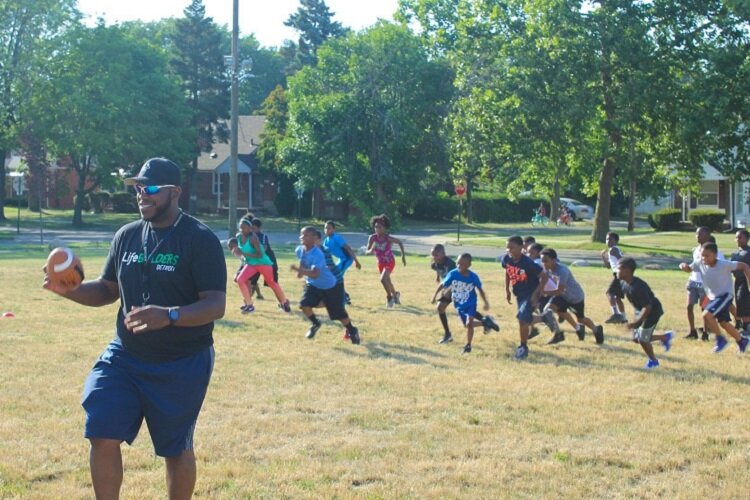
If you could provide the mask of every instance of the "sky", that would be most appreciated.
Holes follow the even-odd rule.
[[[298,0],[239,0],[239,27],[241,35],[253,33],[262,45],[268,47],[280,46],[285,39],[296,39],[295,32],[283,24],[290,14],[296,11],[300,4]],[[108,24],[139,19],[147,22],[169,17],[183,17],[183,9],[190,4],[190,0],[78,0],[79,9],[88,17],[88,23],[93,25],[100,16]],[[379,18],[390,20],[397,7],[398,0],[326,0],[326,4],[334,15],[334,20],[341,22],[344,26],[358,30],[374,24]],[[226,24],[231,30],[233,0],[203,0],[207,17],[212,17],[219,25]]]

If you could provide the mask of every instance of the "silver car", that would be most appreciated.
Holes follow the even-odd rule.
[[[567,210],[571,213],[574,220],[589,219],[593,218],[594,214],[594,208],[584,203],[574,199],[561,197],[560,200],[562,206],[567,208]]]

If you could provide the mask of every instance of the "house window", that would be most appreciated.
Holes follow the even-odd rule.
[[[221,176],[218,172],[213,172],[212,175],[212,194],[216,195],[221,193]]]
[[[698,206],[711,207],[718,207],[719,203],[719,181],[701,181],[700,186],[700,191],[697,202]]]

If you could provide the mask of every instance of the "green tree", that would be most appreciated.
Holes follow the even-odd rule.
[[[284,70],[285,66],[285,60],[277,50],[261,47],[253,35],[241,38],[239,51],[243,59],[252,59],[252,73],[243,76],[239,89],[239,100],[240,114],[256,114],[262,107],[263,101],[279,85],[283,86],[286,82]]]
[[[280,51],[287,61],[287,74],[291,75],[303,67],[316,64],[317,58],[316,54],[319,47],[329,39],[344,35],[347,30],[338,22],[333,20],[334,13],[330,11],[324,0],[300,0],[300,5],[296,12],[292,13],[283,24],[294,29],[299,34],[297,42],[287,41]]]
[[[0,17],[3,21],[3,28],[0,32],[0,162],[0,220],[5,220],[4,212],[6,175],[4,160],[10,151],[19,146],[18,127],[20,110],[31,96],[30,78],[45,73],[46,42],[57,38],[69,27],[77,22],[79,15],[75,8],[76,4],[75,0],[0,0]]]
[[[229,37],[210,17],[205,17],[205,9],[202,0],[193,0],[184,11],[185,18],[176,19],[174,36],[172,40],[174,57],[172,63],[175,72],[179,75],[185,98],[192,113],[191,124],[197,132],[197,139],[193,149],[193,157],[188,175],[189,180],[190,202],[189,211],[194,212],[197,208],[197,163],[200,152],[210,152],[216,140],[226,142],[228,138],[228,130],[223,120],[229,118],[229,80],[224,64],[224,55],[229,53]]]
[[[195,139],[195,131],[190,125],[190,113],[183,100],[177,81],[169,76],[168,61],[163,52],[142,40],[130,38],[122,28],[99,26],[91,29],[79,28],[67,32],[64,43],[56,44],[54,56],[48,62],[48,74],[33,82],[35,92],[24,112],[23,130],[30,135],[43,138],[44,147],[52,157],[75,171],[78,178],[73,219],[74,226],[82,225],[82,205],[84,197],[120,169],[131,169],[140,165],[145,159],[157,155],[168,156],[180,164],[188,164]]]
[[[348,199],[364,213],[407,206],[418,195],[420,182],[426,169],[444,161],[445,154],[438,136],[453,90],[451,73],[445,64],[429,59],[420,41],[405,28],[380,22],[362,33],[329,41],[318,50],[318,65],[304,68],[290,79],[288,92],[289,122],[281,153],[284,166],[307,185],[327,188],[334,194]]]

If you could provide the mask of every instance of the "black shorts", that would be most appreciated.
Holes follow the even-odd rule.
[[[735,283],[735,295],[737,314],[738,317],[750,317],[750,290],[749,290],[746,282],[741,282],[739,283]]]
[[[330,319],[335,320],[341,320],[349,318],[344,306],[344,289],[342,283],[338,283],[330,289],[321,289],[308,284],[305,285],[300,303],[301,307],[317,307],[322,301],[325,306]]]
[[[624,296],[621,285],[620,281],[617,277],[617,273],[613,273],[613,279],[608,288],[606,292],[607,295],[616,297],[620,299],[624,298]]]
[[[585,312],[585,300],[575,304],[570,303],[561,296],[556,296],[551,299],[550,303],[556,307],[559,313],[565,313],[568,309],[572,309],[576,316],[579,320],[585,317],[584,310]]]

